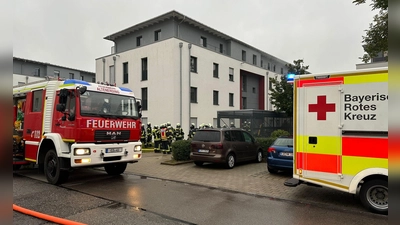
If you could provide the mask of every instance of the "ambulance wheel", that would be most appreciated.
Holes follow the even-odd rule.
[[[110,175],[118,175],[122,174],[125,170],[127,166],[127,163],[116,163],[112,164],[108,164],[104,166],[106,172]]]
[[[230,155],[229,153],[226,159],[226,163],[225,166],[227,169],[231,169],[234,168],[235,164],[235,158],[234,154],[230,153]]]
[[[368,209],[373,212],[381,214],[387,214],[388,212],[388,181],[382,180],[371,180],[366,182],[361,186],[360,195],[359,193],[361,203]]]
[[[50,184],[54,184],[55,185],[60,184],[64,182],[68,179],[69,173],[68,171],[62,170],[61,171],[60,164],[60,160],[57,155],[55,150],[51,149],[46,153],[44,163],[44,172],[47,180]]]

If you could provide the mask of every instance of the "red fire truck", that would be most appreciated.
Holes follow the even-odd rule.
[[[129,88],[106,85],[71,79],[63,81],[57,80],[47,80],[13,87],[14,113],[14,134],[13,163],[14,169],[19,169],[21,165],[31,163],[37,164],[39,170],[44,172],[48,182],[52,184],[59,184],[66,181],[70,172],[75,168],[104,166],[106,172],[111,175],[118,175],[124,172],[128,163],[135,163],[142,158],[142,145],[140,141],[141,115],[141,105]]]

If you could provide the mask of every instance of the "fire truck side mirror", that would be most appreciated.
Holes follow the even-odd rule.
[[[136,102],[139,118],[143,117],[142,116],[141,109],[142,109],[142,105],[141,105],[140,101],[138,101]]]
[[[62,104],[66,104],[68,95],[69,95],[69,93],[68,89],[64,89],[66,88],[62,89],[61,88],[59,95],[59,103]]]
[[[66,105],[64,104],[57,104],[56,106],[56,110],[60,112],[64,112],[66,108]]]
[[[87,91],[87,87],[86,86],[82,86],[82,85],[78,88],[80,95],[82,95]]]

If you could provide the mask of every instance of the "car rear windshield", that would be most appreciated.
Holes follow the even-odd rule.
[[[213,142],[220,142],[220,136],[221,138],[220,131],[201,131],[197,130],[192,140],[195,141]]]
[[[277,139],[276,139],[273,145],[276,146],[285,146],[292,147],[293,145],[293,139],[291,138],[279,138]]]

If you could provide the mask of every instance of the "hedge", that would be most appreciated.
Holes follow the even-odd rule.
[[[172,148],[172,153],[173,159],[177,161],[181,161],[190,160],[190,153],[191,149],[190,147],[191,141],[187,140],[180,140],[173,142],[171,146]]]

